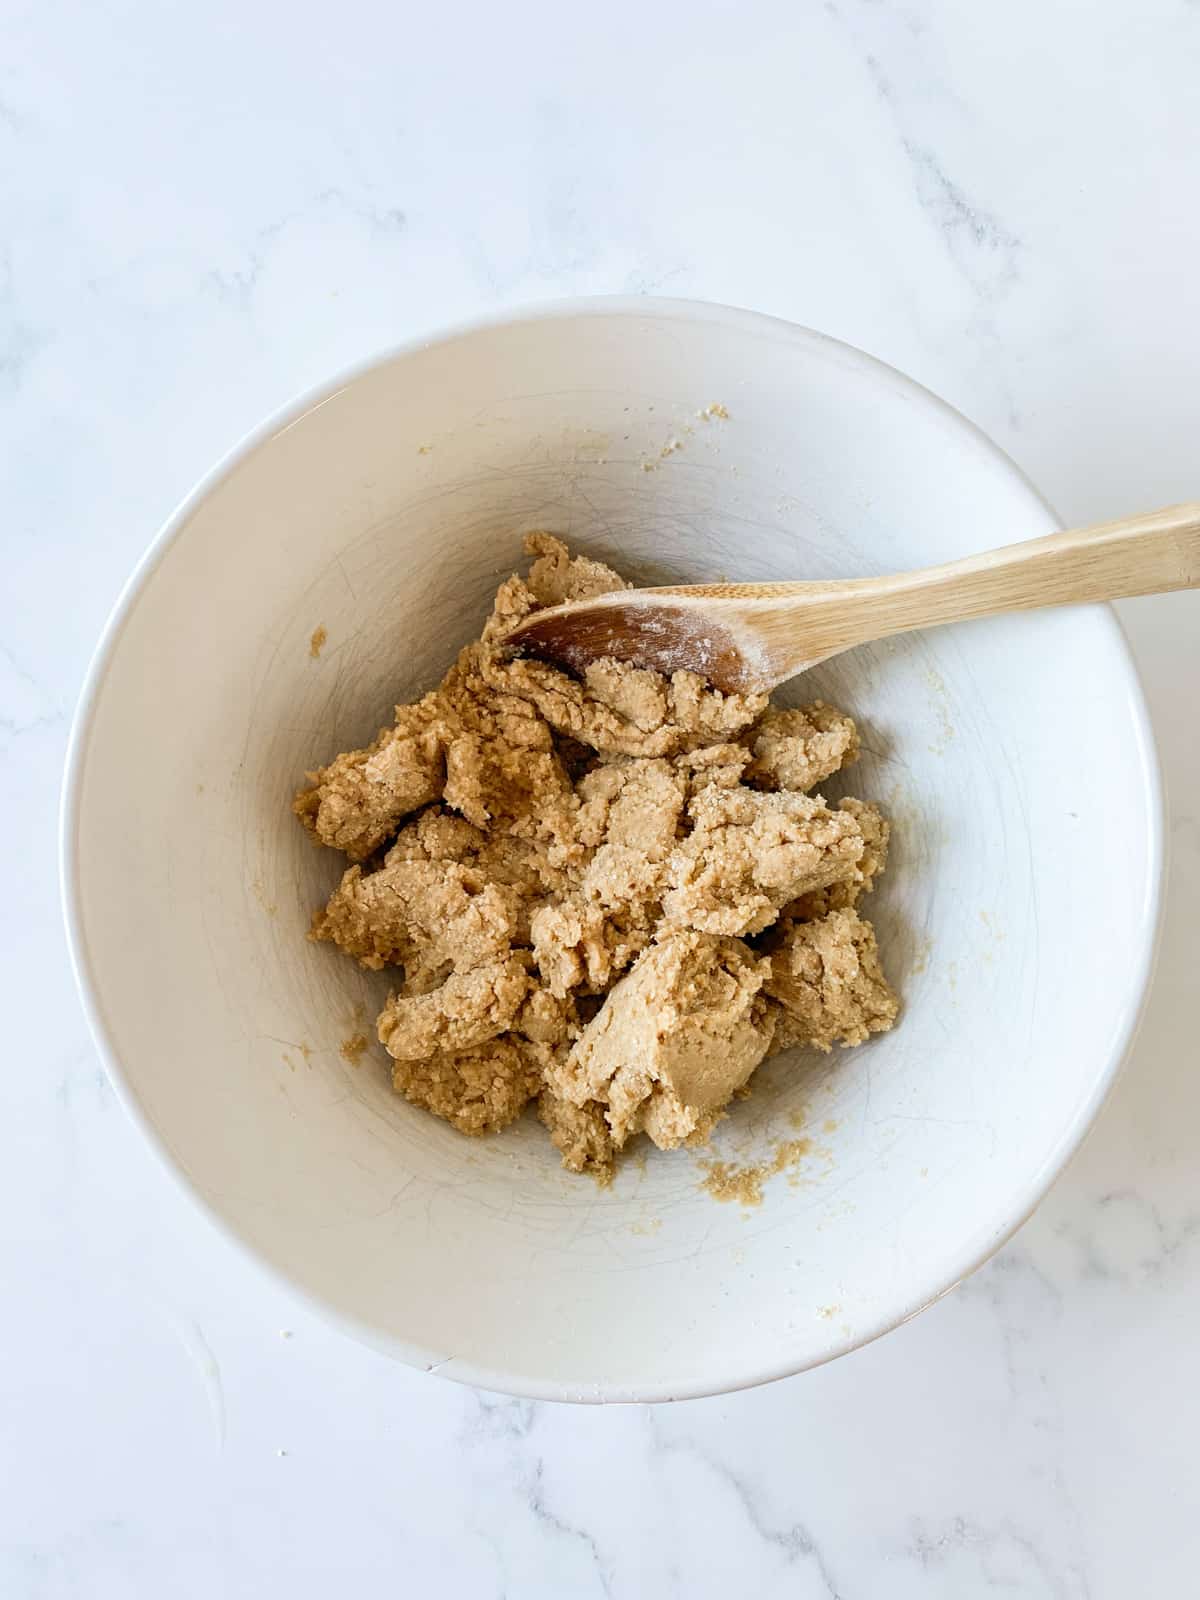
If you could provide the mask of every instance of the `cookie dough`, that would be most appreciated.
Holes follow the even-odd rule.
[[[737,786],[704,788],[688,805],[692,830],[673,854],[663,908],[668,925],[692,927],[715,933],[744,936],[761,932],[775,920],[782,906],[801,895],[857,879],[866,841],[859,823],[851,813],[830,810],[821,799],[791,792],[761,793]]]
[[[828,1052],[834,1044],[853,1045],[861,1043],[873,1032],[888,1030],[896,1019],[899,1004],[882,973],[873,927],[852,908],[841,908],[810,922],[784,922],[769,939],[769,973],[765,982],[766,993],[781,1007],[781,1036]]]
[[[423,1059],[395,1061],[392,1074],[394,1088],[414,1103],[445,1119],[458,1131],[471,1137],[497,1132],[517,1118],[540,1086],[540,1063],[511,1039],[497,1038],[469,1050],[436,1053]]]
[[[848,797],[832,805],[810,790],[858,758],[854,720],[822,702],[783,710],[761,696],[721,695],[693,673],[658,674],[611,661],[594,662],[580,680],[538,661],[506,657],[499,642],[531,610],[626,587],[615,571],[540,533],[527,536],[531,570],[502,584],[480,640],[466,647],[440,686],[397,714],[366,749],[342,753],[311,773],[293,808],[315,841],[340,851],[349,861],[327,904],[314,915],[311,936],[395,980],[377,1026],[397,1091],[467,1135],[494,1134],[532,1105],[568,1169],[608,1181],[618,1152],[639,1132],[664,1149],[702,1142],[765,1056],[795,1045],[855,1044],[894,1023],[899,1006],[882,973],[873,930],[857,908],[887,864],[888,824],[875,805]]]
[[[768,960],[757,958],[742,941],[688,929],[667,934],[650,946],[612,990],[573,1048],[549,1075],[550,1086],[573,1105],[603,1104],[614,1144],[619,1149],[634,1132],[646,1131],[660,1148],[675,1148],[707,1129],[766,1054],[773,1034],[767,1003],[760,993],[770,969]]]
[[[749,781],[762,788],[807,791],[857,759],[859,752],[858,732],[852,719],[819,701],[801,709],[768,709],[748,740],[753,758],[746,773]]]

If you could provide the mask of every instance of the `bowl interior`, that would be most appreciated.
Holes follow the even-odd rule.
[[[342,1048],[377,1011],[387,981],[304,939],[310,913],[338,878],[342,859],[311,847],[287,807],[304,770],[370,737],[397,701],[425,691],[477,629],[494,586],[519,564],[522,532],[544,526],[642,580],[861,575],[933,562],[1049,530],[1051,516],[1016,472],[962,420],[889,371],[831,341],[743,314],[651,304],[583,309],[488,328],[399,355],[352,378],[243,451],[183,509],[113,626],[79,738],[65,842],[76,951],[98,1033],[120,1078],[177,1167],[236,1236],[358,1335],[408,1360],[499,1389],[567,1397],[663,1397],[715,1391],[801,1368],[873,1336],[918,1308],[982,1258],[1029,1209],[1087,1128],[1132,1025],[1146,974],[1157,880],[1155,779],[1140,697],[1111,615],[1095,607],[994,620],[859,650],[791,688],[793,700],[819,692],[861,719],[866,752],[848,787],[891,811],[895,854],[872,911],[905,1012],[896,1030],[855,1052],[779,1058],[719,1132],[717,1155],[750,1165],[803,1137],[756,1207],[719,1203],[703,1190],[703,1152],[627,1160],[611,1191],[568,1175],[532,1119],[490,1141],[469,1141],[392,1095],[378,1045],[353,1063]]]

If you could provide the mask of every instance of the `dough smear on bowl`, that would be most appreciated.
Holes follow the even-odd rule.
[[[784,711],[762,696],[722,694],[686,671],[668,676],[602,660],[577,679],[539,661],[507,658],[497,641],[532,610],[627,587],[609,567],[571,554],[549,533],[525,538],[532,569],[503,583],[479,641],[465,648],[441,685],[397,715],[366,749],[342,753],[309,777],[293,808],[315,841],[343,852],[350,862],[326,906],[314,915],[311,936],[396,979],[377,1026],[399,1092],[469,1136],[497,1132],[532,1103],[567,1168],[607,1181],[620,1148],[641,1131],[663,1150],[702,1142],[765,1056],[796,1045],[856,1044],[894,1024],[899,1005],[882,972],[874,932],[857,907],[886,865],[889,825],[876,806],[849,797],[832,806],[811,789],[858,757],[858,733],[851,718],[820,702]]]

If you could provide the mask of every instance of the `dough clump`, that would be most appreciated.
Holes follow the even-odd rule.
[[[663,1149],[702,1143],[764,1057],[793,1046],[854,1045],[894,1024],[899,1005],[883,974],[873,929],[857,908],[886,866],[889,824],[875,805],[848,797],[831,806],[812,789],[859,756],[859,736],[852,718],[822,703],[777,709],[762,695],[721,694],[692,673],[659,674],[610,661],[594,662],[580,680],[540,661],[507,657],[499,642],[530,611],[627,587],[610,567],[571,553],[549,533],[527,535],[531,570],[502,584],[480,639],[464,649],[440,686],[415,703],[401,706],[371,744],[311,772],[292,809],[314,839],[348,858],[340,883],[313,919],[311,936],[396,979],[377,1026],[397,1091],[469,1136],[497,1133],[532,1104],[567,1168],[609,1181],[618,1151],[639,1132]]]

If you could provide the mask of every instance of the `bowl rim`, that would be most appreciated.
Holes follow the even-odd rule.
[[[575,1384],[501,1371],[435,1353],[365,1324],[295,1280],[214,1208],[193,1176],[179,1164],[138,1098],[108,1031],[83,929],[78,844],[83,779],[93,731],[94,711],[126,624],[142,589],[196,511],[256,450],[363,378],[406,357],[502,328],[558,318],[672,316],[682,321],[718,324],[828,351],[950,421],[1019,483],[1060,529],[1063,521],[1017,463],[978,426],[931,390],[879,358],[829,334],[765,313],[708,301],[656,296],[600,295],[550,299],[461,320],[441,330],[398,341],[350,364],[323,383],[305,388],[248,431],[218,459],[167,517],[121,588],[97,641],[83,680],[68,739],[60,797],[58,853],[61,899],[71,969],[92,1040],[118,1098],[170,1176],[224,1238],[305,1308],[359,1342],[412,1366],[478,1388],[536,1400],[651,1403],[736,1392],[812,1369],[873,1342],[934,1304],[990,1259],[1030,1217],[1082,1144],[1114,1086],[1144,1015],[1161,937],[1165,867],[1165,795],[1150,715],[1138,669],[1122,625],[1110,605],[1082,608],[1102,615],[1116,657],[1123,667],[1150,827],[1142,937],[1131,966],[1131,979],[1106,1058],[1086,1096],[1043,1164],[991,1236],[979,1244],[967,1244],[936,1272],[937,1284],[921,1283],[894,1309],[852,1335],[832,1338],[819,1353],[686,1384]]]

